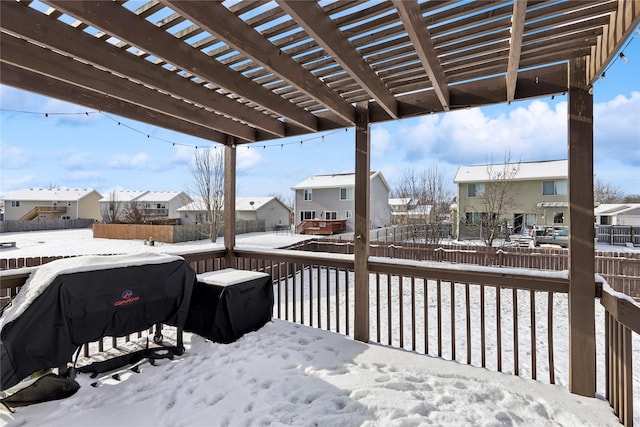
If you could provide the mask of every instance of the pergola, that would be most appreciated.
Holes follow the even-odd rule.
[[[355,337],[368,342],[369,173],[370,163],[369,127],[373,123],[564,93],[568,94],[569,209],[571,220],[569,289],[570,353],[570,391],[589,396],[595,395],[593,185],[593,101],[591,88],[640,22],[640,0],[576,1],[540,0],[493,1],[414,0],[370,1],[242,1],[234,2],[162,0],[140,1],[1,1],[0,83],[220,143],[225,145],[225,245],[228,257],[233,258],[236,148],[243,144],[355,126]]]

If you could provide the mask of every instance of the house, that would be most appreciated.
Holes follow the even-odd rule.
[[[534,225],[549,226],[568,226],[568,160],[563,160],[549,161],[509,163],[459,167],[454,180],[457,186],[458,218],[456,234],[460,237],[461,228],[469,224],[479,224],[488,214],[485,207],[485,188],[491,181],[497,182],[496,176],[504,171],[513,171],[506,175],[512,184],[507,195],[509,202],[504,212],[499,213],[501,217],[506,219],[514,233],[521,233],[523,229]]]
[[[172,190],[166,191],[140,191],[122,190],[120,191],[115,191],[100,200],[100,211],[104,220],[111,223],[110,218],[117,220],[121,220],[128,215],[131,215],[133,209],[137,210],[136,215],[144,221],[168,221],[173,220],[177,221],[181,216],[177,209],[193,201],[185,192]]]
[[[624,203],[622,204],[601,204],[595,208],[594,212],[596,219],[596,224],[601,225],[615,225],[636,226],[640,226],[640,203]]]
[[[353,214],[354,210],[355,174],[314,175],[304,180],[292,188],[295,193],[295,224],[297,229],[302,222],[308,220],[330,220],[342,221],[345,225],[343,231],[354,231],[354,225]],[[390,187],[380,171],[370,173],[370,229],[388,226],[391,221],[391,210],[389,204],[389,197]]]
[[[101,220],[99,201],[103,196],[92,188],[84,189],[58,188],[52,189],[33,189],[18,190],[9,194],[4,199],[4,220],[20,220],[24,221],[35,220],[54,220],[87,219]]]
[[[272,196],[268,197],[236,197],[236,220],[247,221],[264,221],[264,230],[271,230],[289,227],[291,210],[277,197]],[[196,200],[178,209],[180,216],[181,224],[198,224],[206,222],[206,209],[201,199]]]

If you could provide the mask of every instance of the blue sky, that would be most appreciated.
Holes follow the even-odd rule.
[[[50,98],[0,85],[0,197],[16,190],[54,185],[76,188],[93,188],[105,195],[114,189],[143,190],[175,190],[186,191],[191,180],[188,167],[196,148],[210,146],[210,142]],[[436,164],[454,193],[453,179],[458,166],[501,162],[508,150],[513,161],[567,159],[566,95],[491,107],[471,109],[373,125],[371,135],[372,152],[370,169],[381,171],[394,188],[405,169],[421,172]],[[594,86],[594,141],[596,178],[619,187],[627,194],[640,194],[640,35],[636,32],[623,51],[627,62],[618,57]],[[319,134],[254,144],[238,147],[237,191],[239,196],[262,196],[275,194],[291,198],[291,187],[311,175],[354,172],[354,130],[350,128]]]

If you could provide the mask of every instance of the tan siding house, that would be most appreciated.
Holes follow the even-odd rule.
[[[21,190],[8,194],[4,199],[5,212],[4,220],[54,220],[77,219],[92,219],[97,221],[101,220],[99,201],[103,196],[92,189],[80,189],[59,188],[55,189],[29,189]]]
[[[507,168],[515,168],[517,172],[512,179],[513,184],[508,195],[512,202],[507,211],[501,213],[501,217],[506,218],[514,233],[519,233],[528,227],[536,225],[545,226],[569,226],[568,209],[568,160],[558,160],[556,161],[526,162],[507,164]],[[458,219],[456,235],[460,236],[460,225],[479,223],[483,215],[488,215],[483,202],[483,191],[494,171],[499,171],[505,169],[505,164],[496,164],[492,165],[466,166],[459,168],[454,180],[457,186]]]

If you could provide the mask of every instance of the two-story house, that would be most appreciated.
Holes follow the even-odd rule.
[[[520,233],[523,229],[534,225],[549,226],[568,226],[568,160],[551,161],[529,162],[459,167],[454,180],[457,186],[458,220],[456,234],[460,236],[460,225],[479,223],[484,216],[499,214],[501,218],[506,218],[514,233]],[[497,179],[496,175],[504,170],[514,171],[513,175],[506,178],[511,181],[507,196],[508,202],[503,212],[486,212],[485,187]]]
[[[304,180],[291,188],[295,193],[295,224],[297,231],[302,221],[311,220],[343,221],[345,225],[343,231],[354,231],[354,217],[355,174],[314,175]],[[390,187],[380,171],[370,173],[370,228],[377,228],[387,226],[391,223],[391,213],[389,205],[389,199]]]
[[[132,209],[136,209],[139,216],[145,221],[162,221],[179,220],[180,214],[177,209],[193,201],[185,192],[172,190],[164,191],[151,191],[119,190],[111,193],[100,200],[100,211],[104,219],[109,218],[121,219],[126,216]]]
[[[54,188],[56,189],[29,189],[21,190],[8,194],[4,199],[5,210],[4,215],[4,220],[20,220],[24,221],[35,220],[53,220],[88,219],[101,220],[99,201],[103,196],[93,189]]]

